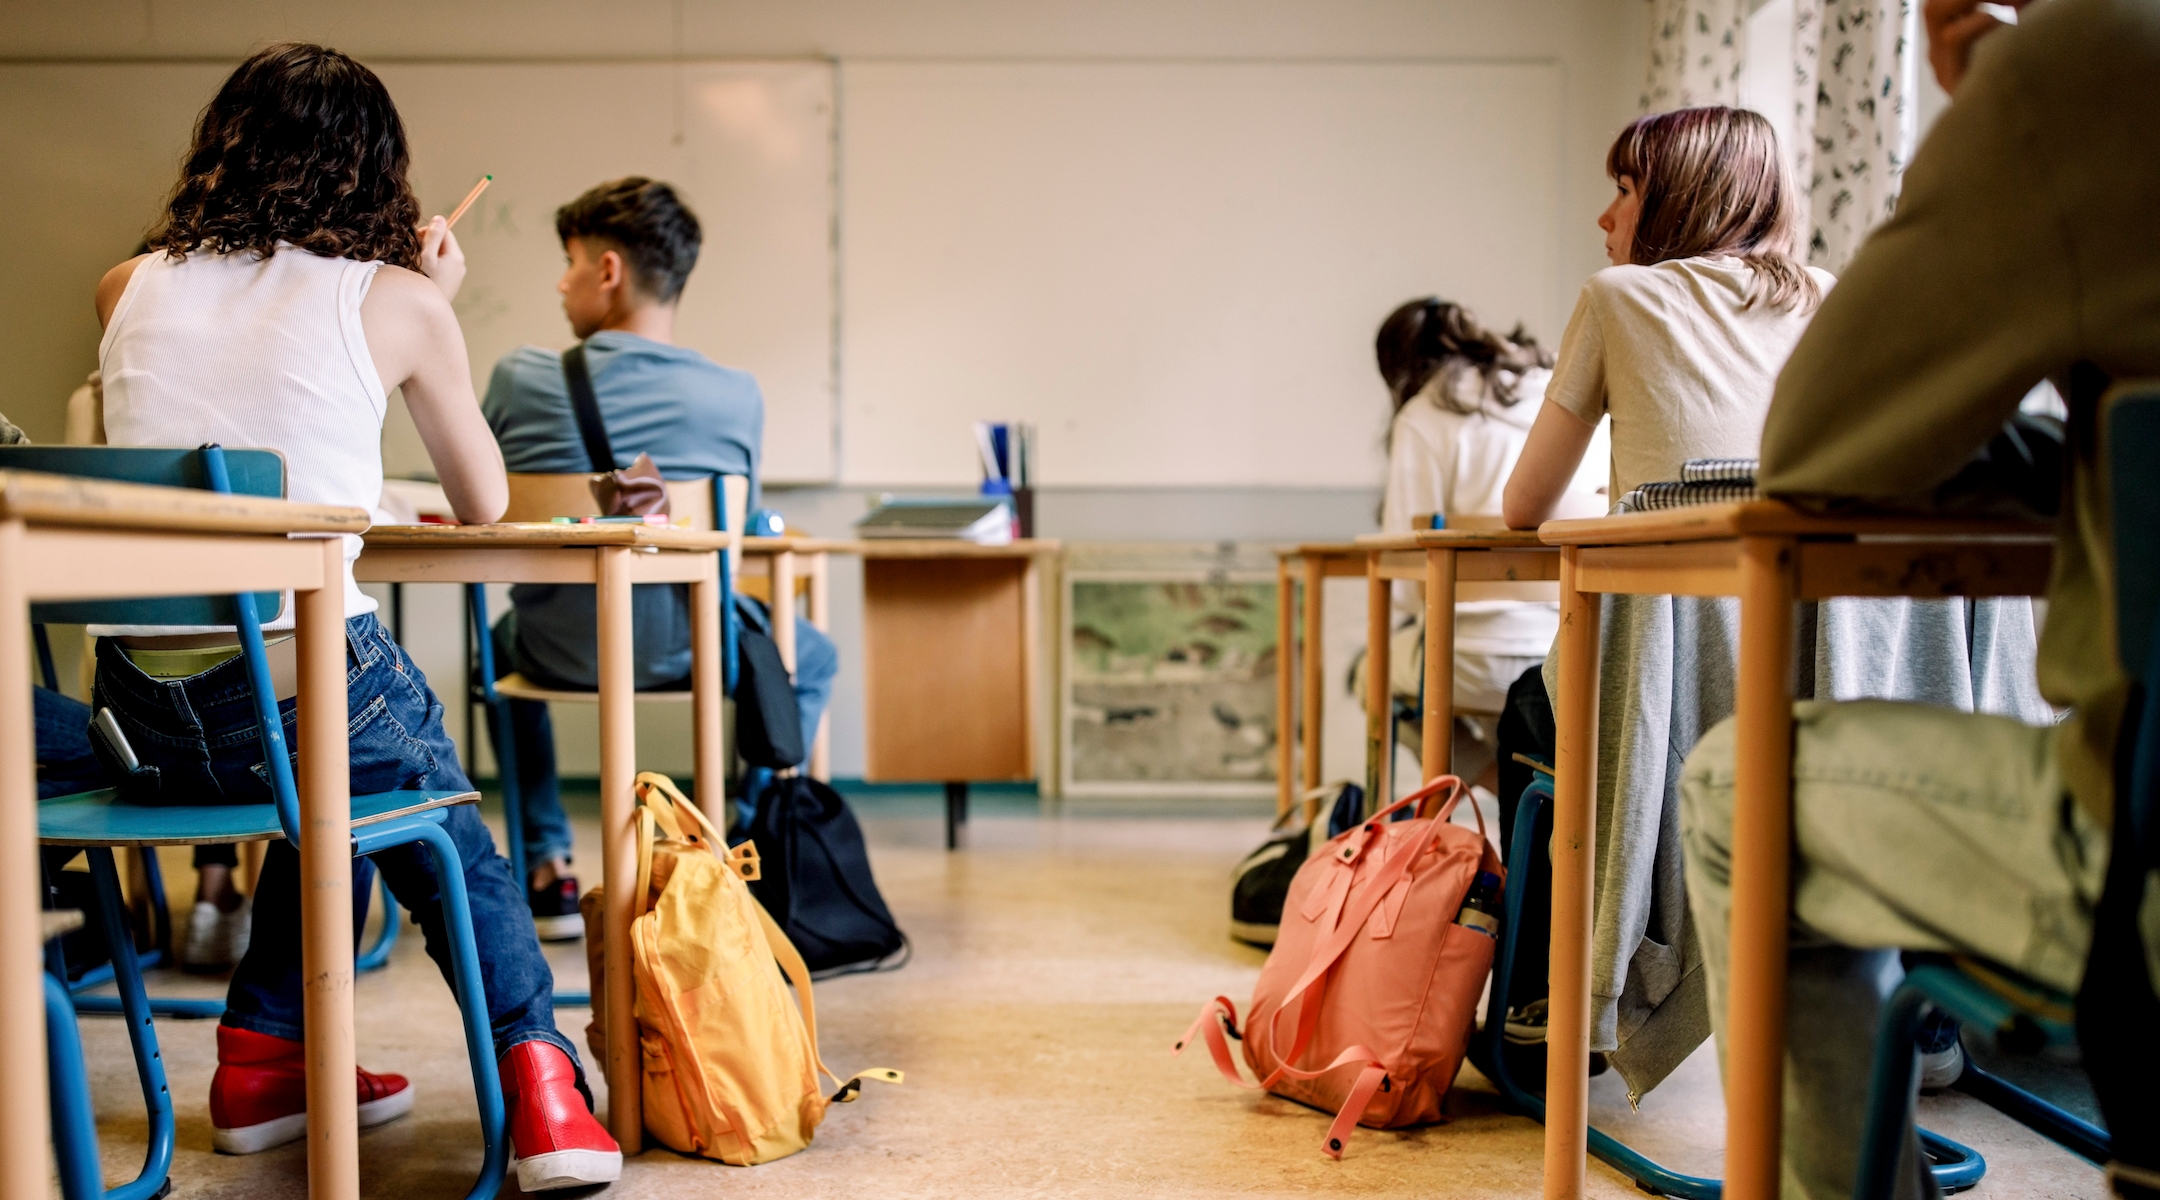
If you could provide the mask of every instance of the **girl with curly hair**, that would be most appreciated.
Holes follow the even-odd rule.
[[[382,487],[380,441],[389,390],[399,388],[455,511],[464,522],[495,521],[508,503],[503,461],[474,396],[462,334],[451,306],[465,262],[442,217],[420,222],[403,123],[381,80],[348,55],[296,42],[267,47],[240,64],[202,113],[168,206],[142,254],[110,270],[97,289],[106,434],[113,445],[190,446],[210,442],[280,451],[293,500],[374,508]],[[473,807],[454,806],[446,823],[463,863],[520,1182],[527,1191],[612,1181],[620,1173],[620,1150],[593,1118],[574,1046],[555,1029],[552,979],[516,883]],[[146,764],[159,768],[164,803],[265,802],[245,676],[231,628],[98,628],[96,703],[111,708]],[[252,937],[231,978],[210,1101],[215,1145],[226,1153],[254,1153],[305,1135],[298,855],[282,841],[272,841],[257,885]],[[346,544],[351,790],[470,789],[433,692],[351,579],[357,537]],[[372,856],[447,972],[442,906],[430,864],[415,846]],[[412,1109],[413,1087],[406,1077],[360,1071],[356,1079],[361,1124],[379,1124]],[[268,627],[273,679],[289,712],[295,673],[290,609]]]

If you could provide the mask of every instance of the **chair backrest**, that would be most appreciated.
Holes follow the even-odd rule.
[[[0,447],[0,468],[35,471],[131,483],[214,491],[199,448],[18,445]],[[178,597],[41,603],[33,606],[32,621],[42,623],[150,625],[234,625],[232,597]],[[285,467],[280,453],[261,449],[230,449],[223,452],[231,494],[280,497],[285,495]],[[281,594],[267,591],[254,596],[258,618],[267,621],[278,616]]]
[[[288,842],[300,844],[297,791],[260,627],[263,613],[277,614],[280,594],[252,593],[253,604],[236,604],[234,596],[90,602],[33,606],[32,620],[122,624],[203,624],[234,625],[247,671],[272,799]],[[0,465],[125,482],[198,488],[219,493],[283,497],[284,467],[282,456],[267,450],[227,451],[213,444],[191,449],[127,447],[0,447]]]
[[[588,484],[593,475],[587,473],[509,473],[509,502],[503,520],[510,522],[544,522],[559,516],[597,516],[600,510]],[[718,481],[726,517],[725,530],[743,530],[747,518],[748,478],[742,475],[725,474],[698,479],[667,481],[670,515],[678,523],[697,530],[714,530],[714,480]],[[739,573],[739,549],[730,553],[731,573]]]

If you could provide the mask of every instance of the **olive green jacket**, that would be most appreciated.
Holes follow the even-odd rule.
[[[2019,25],[1987,35],[1951,105],[1913,159],[1896,214],[1871,236],[1822,307],[1780,377],[1763,437],[1761,487],[1770,494],[1916,504],[1969,460],[2041,378],[2056,377],[2070,403],[2070,475],[2037,665],[2043,696],[2074,711],[2056,735],[2064,780],[2081,805],[2103,824],[2111,816],[2113,752],[2128,689],[2115,655],[2112,552],[2099,438],[2099,397],[2109,379],[2160,377],[2160,0],[2041,0]]]

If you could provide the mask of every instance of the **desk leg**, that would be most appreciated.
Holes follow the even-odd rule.
[[[1296,636],[1294,610],[1295,588],[1288,558],[1278,558],[1278,609],[1276,685],[1277,741],[1277,820],[1288,813],[1293,803],[1295,784],[1295,710]]]
[[[1423,714],[1421,758],[1424,783],[1452,772],[1455,636],[1455,591],[1457,552],[1451,549],[1429,549],[1426,558]]]
[[[1304,787],[1309,790],[1320,786],[1322,777],[1322,732],[1325,674],[1323,625],[1324,607],[1325,563],[1316,556],[1304,559],[1304,629],[1301,663],[1304,675],[1303,718],[1300,734]]]
[[[830,632],[830,602],[829,555],[821,551],[808,556],[809,574],[808,616],[811,626],[823,632]],[[822,713],[814,737],[809,769],[811,777],[823,781],[830,780],[830,714],[829,710]]]
[[[39,917],[34,734],[31,706],[30,621],[20,564],[25,530],[20,521],[0,523],[0,597],[0,1196],[41,1197],[47,1194],[51,1158]]]
[[[1796,583],[1793,543],[1776,538],[1743,538],[1740,551],[1741,641],[1736,709],[1736,766],[1732,863],[1733,894],[1726,1058],[1727,1146],[1725,1195],[1733,1200],[1774,1200],[1779,1193],[1791,838],[1792,666]]]
[[[724,738],[721,623],[718,552],[707,555],[710,570],[690,586],[690,606],[693,617],[693,731],[697,805],[717,827],[726,830],[725,785],[729,765]]]
[[[1575,591],[1576,548],[1561,550],[1559,661],[1559,695],[1555,698],[1556,730],[1555,822],[1550,851],[1553,875],[1543,1193],[1547,1200],[1579,1200],[1586,1188],[1588,1035],[1598,709],[1600,596]]]
[[[1392,758],[1391,731],[1392,719],[1390,621],[1390,582],[1379,575],[1380,555],[1369,553],[1367,564],[1368,602],[1368,623],[1366,719],[1367,735],[1366,770],[1367,814],[1392,803]]]
[[[772,586],[770,614],[775,642],[784,667],[792,674],[796,664],[796,615],[795,596],[796,562],[793,553],[784,552],[773,555],[770,580]]]
[[[605,947],[604,954],[609,1128],[626,1156],[639,1153],[642,1143],[640,1048],[635,1024],[633,967],[630,945],[637,863],[633,826],[634,740],[634,690],[630,564],[631,547],[599,548],[597,600],[600,730],[600,790],[603,855]]]
[[[356,1200],[359,1194],[357,1100],[351,1083],[356,1067],[351,876],[352,870],[343,549],[341,538],[322,539],[324,582],[319,589],[295,593],[298,680],[297,709],[300,821],[300,874],[310,1195],[317,1200]]]

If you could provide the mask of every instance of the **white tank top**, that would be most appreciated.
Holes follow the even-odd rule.
[[[268,448],[284,456],[288,499],[373,510],[382,494],[381,434],[387,398],[365,340],[359,309],[380,263],[322,257],[287,245],[267,260],[248,253],[221,255],[197,252],[178,262],[159,251],[139,264],[111,315],[100,348],[106,434],[112,446],[192,446],[214,441],[230,448]],[[345,612],[349,618],[377,608],[354,584],[351,564],[361,551],[360,537],[345,535]],[[201,632],[211,627],[98,627],[97,635]],[[294,621],[289,599],[271,629],[290,629]]]

